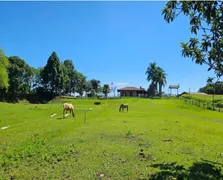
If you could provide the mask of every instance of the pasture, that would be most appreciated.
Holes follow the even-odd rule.
[[[222,113],[211,111],[194,106],[177,99],[147,99],[129,98],[131,99],[107,100],[102,100],[100,105],[94,105],[95,100],[79,100],[65,99],[53,101],[48,104],[32,104],[24,103],[14,104],[0,103],[0,127],[9,126],[9,128],[0,131],[0,179],[78,179],[82,180],[91,179],[132,179],[207,179],[223,179],[223,120]],[[68,118],[62,119],[63,109],[62,105],[65,102],[73,103],[76,109],[76,120],[69,116]],[[129,112],[119,112],[119,105],[122,103],[129,103]],[[92,108],[92,111],[88,111],[86,123],[84,123],[84,114],[81,108]],[[50,116],[55,113],[58,114],[53,117]]]

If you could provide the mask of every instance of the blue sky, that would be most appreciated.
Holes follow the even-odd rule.
[[[207,66],[201,66],[194,63],[191,59],[183,58],[181,54],[180,42],[186,42],[191,36],[189,29],[189,21],[187,17],[181,16],[175,22],[168,24],[164,21],[161,11],[165,4],[165,1],[149,1],[147,2],[0,2],[0,20],[1,24],[0,33],[0,48],[3,48],[7,56],[11,56],[16,55],[23,59],[31,66],[36,67],[44,66],[52,52],[56,52],[61,61],[68,59],[72,60],[77,70],[83,73],[89,79],[95,78],[101,80],[102,84],[114,82],[118,88],[125,86],[134,86],[148,88],[149,83],[147,82],[145,72],[150,63],[154,61],[167,72],[167,84],[163,90],[168,93],[168,86],[172,84],[180,84],[179,92],[188,91],[190,86],[191,91],[196,91],[201,87],[205,85],[208,76],[213,76],[213,72],[207,72]]]

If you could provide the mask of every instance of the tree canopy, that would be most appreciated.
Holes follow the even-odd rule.
[[[52,93],[59,94],[59,93],[63,87],[63,71],[61,66],[60,61],[56,53],[57,52],[53,52],[49,58],[46,65],[43,70],[41,75],[42,77],[42,83],[43,83],[45,88],[50,90]]]
[[[178,16],[182,14],[186,16],[190,19],[190,30],[192,34],[197,37],[191,37],[187,43],[182,42],[181,44],[182,52],[182,56],[191,58],[196,63],[201,65],[206,64],[208,67],[208,71],[213,70],[218,78],[222,77],[223,71],[223,36],[223,1],[168,1],[162,11],[162,16],[163,14],[165,20],[169,23],[175,20]]]
[[[24,60],[17,56],[10,56],[8,59],[0,48],[0,100],[5,100],[16,101],[20,99],[24,98],[28,95],[32,95],[40,97],[41,101],[44,99],[49,100],[57,95],[70,94],[77,92],[82,97],[85,92],[91,92],[93,89],[94,93],[101,91],[100,80],[87,80],[87,77],[82,73],[76,70],[72,60],[67,59],[62,62],[60,60],[56,53],[57,52],[52,52],[47,61],[46,65],[42,67],[36,68],[29,66]]]
[[[157,90],[157,85],[159,85],[159,93],[160,97],[162,93],[162,88],[166,83],[166,78],[167,74],[165,72],[161,67],[157,66],[156,62],[151,62],[153,63],[150,63],[146,71],[147,79],[148,82],[152,82],[151,83],[148,89],[148,93],[153,96],[156,94]]]
[[[9,63],[7,57],[5,55],[3,50],[1,48],[0,51],[0,89],[4,89],[3,88],[7,89],[9,85],[8,78],[7,68]]]
[[[8,70],[9,84],[8,93],[11,99],[12,98],[17,98],[25,95],[25,94],[30,92],[30,87],[31,89],[30,83],[31,77],[33,74],[33,72],[30,66],[22,59],[21,59],[17,56],[13,56],[9,57],[9,63]]]

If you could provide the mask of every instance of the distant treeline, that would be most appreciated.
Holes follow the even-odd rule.
[[[0,101],[5,101],[16,102],[22,99],[26,99],[32,102],[40,102],[38,103],[46,102],[52,99],[57,96],[65,95],[70,94],[77,92],[81,98],[84,92],[88,92],[88,96],[95,97],[103,93],[106,97],[109,92],[110,88],[108,84],[104,84],[101,88],[100,80],[92,79],[87,81],[87,77],[81,72],[77,71],[72,61],[68,59],[62,62],[59,59],[56,53],[57,52],[53,52],[48,59],[46,64],[44,67],[34,68],[27,64],[24,60],[17,56],[13,56],[7,57],[4,53],[0,48]]]
[[[201,92],[209,94],[223,94],[223,82],[219,81],[215,83],[207,83],[207,84],[206,86],[199,89],[199,92]]]

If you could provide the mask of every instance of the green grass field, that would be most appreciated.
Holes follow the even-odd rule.
[[[94,100],[78,100],[66,99],[54,101],[48,104],[32,104],[24,103],[14,104],[0,103],[0,127],[9,126],[9,128],[0,131],[0,179],[76,179],[80,180],[95,179],[129,179],[133,180],[140,179],[211,179],[223,179],[223,118],[222,113],[211,111],[194,106],[177,99],[133,99],[107,100],[101,100],[101,106],[94,105]],[[76,120],[70,117],[62,120],[62,105],[64,101],[72,102],[76,108]],[[120,103],[129,103],[129,112],[118,112]],[[84,123],[84,114],[81,108],[92,108],[92,111],[87,112],[87,116],[86,123]],[[56,113],[58,114],[51,118],[50,115]]]

